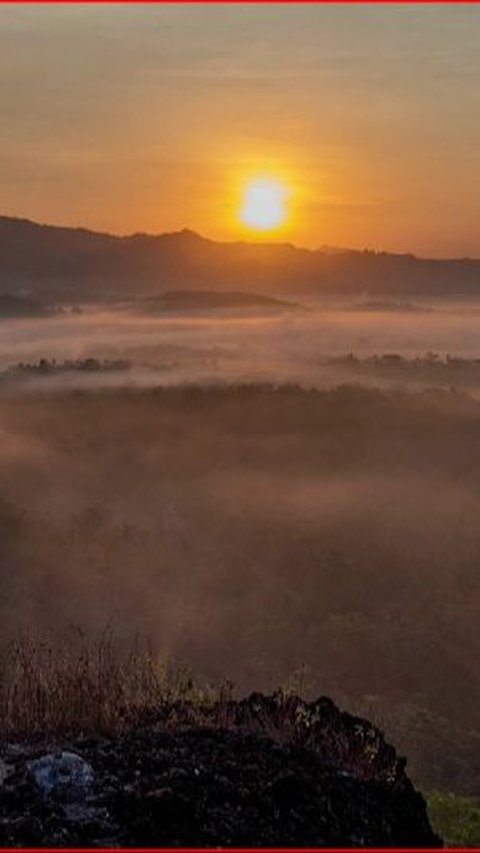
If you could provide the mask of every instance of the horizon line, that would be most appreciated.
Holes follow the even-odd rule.
[[[328,252],[342,254],[354,253],[361,254],[388,255],[394,257],[409,257],[419,261],[446,262],[480,262],[480,257],[470,256],[459,256],[437,257],[417,255],[413,252],[405,251],[389,251],[384,249],[340,247],[324,244],[313,248],[287,241],[245,239],[229,240],[214,239],[186,226],[178,230],[161,232],[135,231],[123,234],[110,231],[96,230],[90,227],[82,225],[67,225],[48,222],[40,222],[29,217],[5,214],[0,213],[0,220],[8,220],[25,223],[41,228],[49,228],[61,230],[84,232],[98,236],[121,240],[126,240],[138,237],[148,237],[154,239],[177,236],[188,234],[206,242],[227,246],[243,245],[259,247],[287,247],[299,251],[308,252],[312,254]]]

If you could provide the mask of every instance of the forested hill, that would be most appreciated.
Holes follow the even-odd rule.
[[[436,260],[369,251],[320,249],[313,251],[279,243],[221,243],[206,239],[189,230],[159,235],[136,234],[122,237],[82,229],[40,225],[25,219],[0,217],[0,293],[26,292],[30,295],[53,301],[109,300],[130,295],[150,295],[165,289],[189,288],[252,291],[268,294],[401,294],[455,298],[480,294],[480,260],[468,259]]]

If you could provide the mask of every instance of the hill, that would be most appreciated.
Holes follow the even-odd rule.
[[[155,314],[184,312],[207,313],[214,311],[242,312],[251,311],[265,313],[298,309],[300,305],[260,294],[232,291],[227,292],[208,290],[171,290],[157,296],[148,297],[133,301],[129,307],[142,313]]]
[[[250,291],[271,294],[393,294],[447,297],[472,296],[480,294],[480,260],[466,259],[438,260],[423,259],[407,254],[400,255],[367,251],[318,249],[314,251],[278,243],[221,243],[206,239],[189,230],[159,235],[135,234],[123,237],[81,229],[42,225],[23,219],[0,217],[0,293],[26,288],[32,296],[55,302],[106,300],[152,295],[163,289],[210,289]]]
[[[225,702],[211,709],[209,724],[202,710],[181,702],[170,709],[174,724],[169,726],[165,706],[152,727],[139,725],[125,731],[66,739],[59,736],[42,741],[10,743],[2,752],[3,781],[0,785],[0,843],[7,845],[179,846],[284,845],[303,846],[400,846],[441,847],[441,841],[430,828],[424,798],[414,789],[392,747],[386,744],[380,731],[366,721],[343,713],[326,697],[310,703],[280,694],[269,697],[255,694],[246,700]]]

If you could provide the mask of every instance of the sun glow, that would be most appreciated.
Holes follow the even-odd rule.
[[[273,230],[285,222],[287,215],[286,201],[288,193],[286,187],[278,181],[268,178],[258,178],[250,181],[244,186],[242,202],[239,213],[239,217],[242,223],[249,228],[261,231]]]

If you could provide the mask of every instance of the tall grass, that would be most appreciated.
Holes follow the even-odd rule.
[[[110,627],[93,637],[74,626],[64,633],[38,636],[22,634],[3,647],[0,653],[0,734],[31,735],[37,733],[68,731],[96,732],[117,730],[161,713],[161,709],[179,701],[202,706],[212,705],[223,691],[200,685],[186,667],[173,666],[156,656],[146,643],[137,637],[128,645],[118,639]]]

